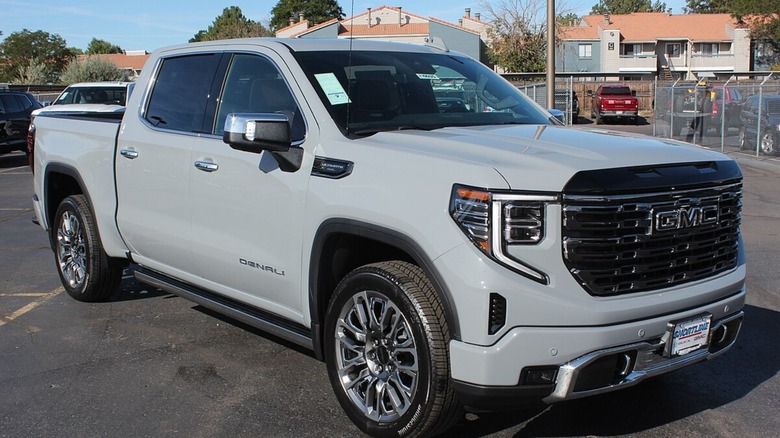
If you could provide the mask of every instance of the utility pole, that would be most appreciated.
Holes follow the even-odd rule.
[[[547,0],[547,43],[546,76],[547,98],[547,108],[555,108],[555,0]]]

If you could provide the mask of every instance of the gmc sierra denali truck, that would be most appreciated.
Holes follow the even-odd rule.
[[[548,113],[482,64],[445,48],[361,41],[245,39],[183,45],[159,50],[150,57],[124,114],[42,113],[34,122],[34,206],[38,222],[49,235],[59,274],[68,293],[77,300],[97,302],[113,294],[128,262],[139,280],[191,300],[309,349],[325,362],[331,384],[343,409],[360,429],[375,436],[422,436],[441,432],[460,418],[463,409],[497,409],[532,402],[551,403],[615,390],[723,353],[735,342],[743,317],[746,267],[740,230],[742,175],[734,161],[721,154],[678,142],[596,130],[573,130],[559,125]]]

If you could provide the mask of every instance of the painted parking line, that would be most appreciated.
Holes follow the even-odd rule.
[[[8,315],[0,315],[0,327],[31,311],[49,299],[64,291],[64,287],[60,286],[48,293],[6,294],[0,294],[0,297],[35,297],[37,299]]]

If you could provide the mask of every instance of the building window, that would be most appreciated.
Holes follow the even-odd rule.
[[[579,58],[591,58],[592,56],[592,44],[579,44]]]
[[[717,43],[702,43],[701,46],[701,53],[704,55],[718,55],[719,51],[719,44]]]
[[[679,58],[681,55],[681,44],[677,43],[670,43],[666,44],[666,56],[669,58]]]
[[[643,44],[634,44],[628,43],[630,44],[622,44],[621,47],[622,51],[622,55],[629,56],[641,55],[643,51]]]

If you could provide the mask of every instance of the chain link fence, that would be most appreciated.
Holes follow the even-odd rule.
[[[657,136],[685,141],[699,145],[719,149],[724,152],[740,150],[754,151],[757,157],[763,155],[779,155],[778,148],[780,141],[780,75],[773,73],[762,78],[748,79],[733,77],[729,80],[711,81],[702,79],[698,82],[682,81],[666,83],[656,82],[653,105],[654,111],[653,133]]]

